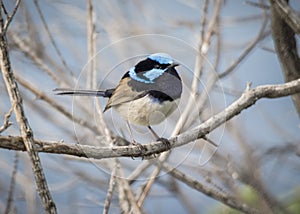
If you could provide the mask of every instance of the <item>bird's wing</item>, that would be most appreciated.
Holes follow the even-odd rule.
[[[134,91],[128,86],[128,82],[132,79],[130,77],[126,77],[121,80],[119,84],[115,89],[107,103],[104,110],[105,111],[110,108],[117,105],[135,100],[141,97],[141,95],[143,92]]]

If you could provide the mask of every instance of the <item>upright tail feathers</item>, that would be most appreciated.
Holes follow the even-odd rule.
[[[110,98],[111,97],[114,90],[115,89],[110,89],[102,91],[100,90],[79,90],[62,88],[58,88],[53,90],[54,91],[56,95],[64,95],[81,96],[95,96],[106,97]]]

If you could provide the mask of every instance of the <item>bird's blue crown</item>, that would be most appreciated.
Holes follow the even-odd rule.
[[[148,58],[159,63],[160,64],[171,64],[173,63],[173,59],[168,54],[164,53],[157,53],[150,55]]]

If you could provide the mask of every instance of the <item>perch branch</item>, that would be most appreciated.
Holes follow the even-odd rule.
[[[197,139],[202,138],[210,132],[232,118],[239,114],[244,110],[255,104],[259,99],[266,98],[278,98],[300,93],[300,79],[298,79],[287,83],[274,85],[264,85],[245,91],[242,96],[222,111],[207,120],[193,129],[176,136],[169,139],[170,143],[170,148],[175,148],[189,143]],[[98,159],[117,157],[141,157],[161,153],[168,150],[165,146],[163,142],[152,142],[143,146],[142,151],[140,147],[131,145],[127,146],[115,146],[99,147],[86,145],[72,144],[68,144],[60,142],[34,140],[36,151],[41,152],[72,155],[82,157],[86,157]],[[24,151],[26,150],[23,143],[23,139],[20,137],[4,136],[0,136],[0,148]]]

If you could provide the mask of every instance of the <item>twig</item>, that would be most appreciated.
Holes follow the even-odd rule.
[[[6,11],[2,1],[1,2],[3,8],[5,13],[7,16],[7,18],[2,29],[2,33],[3,35],[7,33],[6,32],[10,24],[18,9],[20,5],[21,1],[22,0],[17,0],[14,8],[10,16],[8,15],[7,11]]]
[[[115,186],[116,186],[116,178],[117,166],[117,162],[113,169],[111,173],[111,175],[109,184],[106,197],[104,204],[104,208],[102,213],[104,214],[108,214],[110,205],[111,204],[111,200]]]
[[[43,14],[39,5],[38,0],[34,0],[34,3],[37,9],[37,10],[42,22],[45,29],[49,38],[50,38],[51,43],[55,50],[58,56],[66,70],[68,71],[73,80],[73,82],[76,82],[76,79],[73,73],[69,67],[68,66],[65,60],[62,55],[62,54],[57,45],[52,35],[51,31],[50,31],[45,18]]]
[[[263,17],[264,17],[262,25],[258,34],[254,40],[252,40],[246,48],[238,58],[222,73],[218,74],[218,75],[213,72],[211,74],[208,78],[208,80],[206,86],[206,90],[202,92],[200,96],[197,98],[196,107],[198,110],[199,108],[200,113],[204,106],[204,105],[207,101],[207,100],[209,93],[213,88],[218,80],[218,79],[223,78],[232,72],[241,62],[245,57],[249,55],[249,54],[260,41],[270,34],[270,32],[264,33],[265,29],[267,25],[267,18],[268,18],[265,11],[263,11]],[[191,119],[187,125],[188,126],[189,126],[199,117],[191,117]]]
[[[157,166],[153,171],[149,180],[143,185],[141,187],[142,190],[140,195],[138,197],[138,206],[141,208],[145,200],[151,189],[151,188],[155,181],[161,170],[161,167],[159,166]],[[166,154],[163,154],[160,158],[159,157],[160,161],[164,161],[167,157]]]
[[[198,54],[196,58],[195,66],[194,71],[194,75],[191,88],[191,93],[188,100],[184,110],[181,114],[175,127],[173,131],[172,136],[178,134],[184,125],[190,114],[192,108],[194,108],[194,101],[197,96],[198,90],[199,81],[203,67],[203,63],[206,55],[207,54],[209,49],[210,43],[217,21],[221,7],[222,1],[218,0],[214,9],[214,12],[209,24],[206,34],[206,35],[203,39],[203,40],[199,46]],[[205,11],[207,6],[204,5],[204,11]],[[203,19],[207,19],[204,16]],[[201,35],[203,34],[201,31]],[[205,12],[204,15],[206,14]]]
[[[240,114],[244,110],[252,106],[259,100],[263,98],[278,98],[288,96],[296,93],[300,93],[300,79],[286,83],[275,85],[267,85],[259,86],[243,93],[241,97],[234,102],[225,109],[207,120],[193,129],[176,136],[169,138],[170,145],[170,149],[182,146],[202,137],[206,135],[227,121]],[[143,150],[142,152],[140,146],[129,145],[131,146],[98,147],[85,145],[74,145],[65,143],[50,141],[43,141],[35,140],[36,151],[41,152],[63,154],[99,159],[117,157],[141,157],[161,153],[168,150],[163,142],[158,141],[143,145]],[[8,137],[0,136],[0,147],[2,148],[25,151],[22,138],[18,137]]]
[[[92,0],[87,0],[87,36],[88,44],[87,42],[88,50],[88,59],[87,78],[87,82],[86,87],[89,89],[94,88],[98,85],[96,85],[97,81],[96,63],[97,61],[95,57],[96,51],[96,45],[95,20],[94,16],[95,16],[93,7]]]
[[[119,202],[122,213],[131,213],[136,214],[143,213],[141,208],[138,206],[133,193],[130,186],[128,181],[125,177],[120,163],[116,158],[115,160],[117,164],[116,171],[117,169],[117,180],[119,195],[118,193],[119,198]]]
[[[11,178],[9,191],[9,195],[7,199],[6,208],[4,213],[7,214],[9,214],[10,213],[13,200],[13,196],[15,187],[16,183],[15,185],[17,171],[19,159],[18,152],[15,152],[14,161],[13,170]]]
[[[168,187],[169,191],[179,199],[184,207],[186,208],[187,213],[191,214],[195,214],[199,213],[198,207],[196,208],[197,205],[193,204],[193,202],[191,199],[190,201],[189,192],[183,192],[179,183],[176,179],[177,178],[171,177],[169,180],[167,187]]]
[[[58,75],[54,74],[47,64],[45,64],[43,60],[24,40],[17,35],[13,33],[10,31],[8,31],[8,33],[9,37],[13,40],[14,44],[30,59],[37,65],[38,65],[40,69],[44,70],[48,76],[54,80],[58,85],[63,85],[64,81],[60,79]]]
[[[135,169],[127,178],[128,181],[129,179],[129,183],[132,184],[135,182],[138,177],[152,165],[152,162],[151,161],[147,161],[145,162],[142,164],[141,164],[137,167]]]
[[[234,70],[246,56],[248,56],[251,51],[255,48],[257,44],[268,36],[270,35],[270,31],[265,32],[265,29],[267,25],[267,19],[268,21],[265,11],[263,17],[264,17],[262,25],[258,34],[248,45],[245,49],[233,63],[224,71],[218,75],[218,78],[222,78],[226,76]]]
[[[3,1],[1,1],[1,6],[5,15],[6,15],[7,18],[9,15],[4,4],[3,5]]]
[[[251,6],[263,9],[265,10],[270,9],[270,6],[262,3],[262,2],[257,3],[257,2],[246,0],[245,3]]]
[[[36,96],[37,98],[42,100],[46,102],[50,105],[55,109],[62,113],[64,115],[69,119],[82,126],[87,128],[92,131],[96,133],[102,133],[98,131],[98,127],[84,120],[85,119],[78,118],[67,110],[62,106],[55,101],[55,100],[51,98],[45,93],[41,91],[37,88],[17,75],[15,75],[16,80],[23,86],[26,88]]]
[[[4,119],[3,125],[0,127],[0,134],[5,130],[11,125],[13,124],[13,123],[9,121],[11,115],[14,109],[14,107],[12,106],[7,114],[5,114]]]
[[[259,213],[258,211],[249,207],[245,204],[241,203],[237,200],[231,196],[214,190],[206,187],[206,185],[202,184],[194,178],[193,178],[182,172],[177,169],[174,168],[166,163],[162,163],[161,165],[164,171],[178,180],[184,183],[194,189],[202,193],[219,201],[233,208],[241,211],[245,213],[249,213],[253,214],[255,213]]]
[[[237,141],[241,147],[243,153],[242,156],[244,160],[245,165],[243,166],[237,163],[239,167],[233,170],[229,168],[229,173],[232,174],[237,172],[239,176],[239,180],[253,188],[261,198],[260,202],[263,206],[260,210],[264,213],[288,213],[288,211],[284,209],[284,206],[278,201],[276,199],[268,190],[262,178],[262,172],[258,169],[260,169],[261,164],[255,154],[254,150],[250,146],[242,132],[243,128],[239,126],[242,129],[235,129],[234,135],[237,139]],[[246,90],[250,90],[250,84],[248,84]]]

